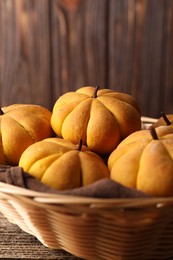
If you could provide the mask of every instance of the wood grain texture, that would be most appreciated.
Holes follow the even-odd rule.
[[[69,9],[67,4],[62,1],[53,0],[51,3],[51,28],[53,28],[51,33],[53,68],[52,66],[53,80],[53,87],[55,100],[59,95],[68,91],[74,90],[82,86],[89,85],[99,85],[106,88],[106,37],[106,10],[107,0],[98,0],[94,1],[90,0],[80,0],[77,7],[73,10]]]
[[[16,102],[20,103],[35,103],[43,105],[51,109],[59,96],[68,91],[72,91],[84,85],[98,85],[134,95],[140,105],[143,116],[158,117],[163,109],[167,113],[173,113],[172,101],[173,95],[173,0],[167,0],[70,0],[0,0],[0,106]]]
[[[72,255],[65,251],[61,250],[54,250],[47,248],[40,243],[35,237],[28,234],[24,232],[17,226],[13,224],[12,224],[5,219],[1,213],[0,215],[0,258],[3,259],[39,259],[43,260],[45,259],[49,259],[53,260],[54,259],[60,260],[64,259],[73,260],[77,260],[81,259],[76,257]]]
[[[167,78],[172,76],[172,63],[173,57],[171,51],[170,44],[172,40],[172,18],[173,2],[169,1],[159,1],[149,0],[144,1],[140,0],[135,1],[119,0],[115,9],[115,1],[110,1],[109,28],[113,28],[109,34],[109,51],[111,52],[109,55],[109,87],[117,88],[120,92],[122,90],[135,96],[141,106],[142,114],[155,117],[160,116],[160,111],[163,110],[173,112],[173,108],[171,108],[170,103],[173,97],[172,88],[172,79],[168,81]],[[168,91],[171,96],[168,97]],[[115,46],[114,51],[113,46]]]
[[[50,107],[51,98],[50,97],[50,63],[49,59],[50,55],[49,40],[49,22],[48,1],[43,0],[21,0],[17,1],[9,0],[2,0],[0,3],[1,29],[0,33],[1,41],[1,83],[0,87],[1,93],[1,106],[10,104],[15,102],[18,103],[36,103]]]

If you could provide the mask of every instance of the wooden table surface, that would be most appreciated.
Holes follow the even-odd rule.
[[[61,260],[65,259],[72,260],[77,260],[81,259],[74,256],[62,250],[53,250],[48,248],[43,245],[33,236],[28,234],[23,231],[16,225],[12,224],[4,218],[4,217],[0,212],[0,258],[3,259],[43,259],[41,260],[48,259],[54,259]]]

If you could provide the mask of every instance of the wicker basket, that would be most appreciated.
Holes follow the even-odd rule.
[[[146,259],[150,260],[169,259],[173,259],[173,198],[152,198],[120,199],[101,199],[42,193],[29,190],[0,182],[0,211],[9,221],[17,225],[26,232],[33,235],[47,247],[57,249],[63,249],[79,257],[86,259],[94,259],[121,260],[125,259],[130,260],[141,260]]]

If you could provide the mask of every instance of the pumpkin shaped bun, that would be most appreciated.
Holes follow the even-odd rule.
[[[2,164],[17,165],[20,157],[24,150],[30,145],[45,138],[51,137],[53,135],[53,131],[50,122],[51,116],[51,112],[47,109],[43,107],[38,105],[24,104],[15,104],[1,108],[0,123],[1,128],[0,131],[0,163]]]
[[[165,126],[165,125],[173,127],[173,114],[166,114],[165,112],[161,112],[161,116],[160,117],[156,122],[152,124],[152,127],[156,127],[155,128],[159,126]]]
[[[173,128],[168,126],[160,126],[156,128],[152,127],[151,126],[150,130],[141,130],[131,134],[119,144],[117,148],[111,153],[108,159],[108,167],[110,171],[110,178],[121,183],[122,184],[132,188],[135,188],[153,196],[173,196]]]
[[[36,178],[46,185],[59,190],[71,189],[76,188],[90,184],[100,179],[109,177],[109,171],[107,167],[104,163],[102,159],[96,154],[92,152],[86,147],[79,143],[79,145],[72,144],[72,143],[63,139],[54,137],[56,138],[48,138],[34,144],[28,147],[22,154],[19,162],[19,166],[23,168],[23,170]]]
[[[141,129],[141,116],[139,106],[132,96],[124,93],[120,93],[109,89],[100,89],[97,87],[87,86],[80,88],[74,92],[68,92],[60,97],[59,97],[54,106],[51,119],[51,124],[54,131],[58,136],[77,144],[79,139],[93,151],[100,154],[108,154],[114,150],[118,143],[134,131]]]

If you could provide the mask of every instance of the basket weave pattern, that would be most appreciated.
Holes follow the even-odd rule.
[[[26,190],[22,196],[23,188],[13,189],[12,185],[4,184],[0,186],[0,210],[9,221],[17,225],[24,231],[37,237],[44,245],[50,248],[63,249],[79,257],[86,259],[165,259],[173,255],[173,198],[127,199],[102,199],[70,197],[71,198],[61,195],[43,195],[36,192],[29,192],[28,195]]]

